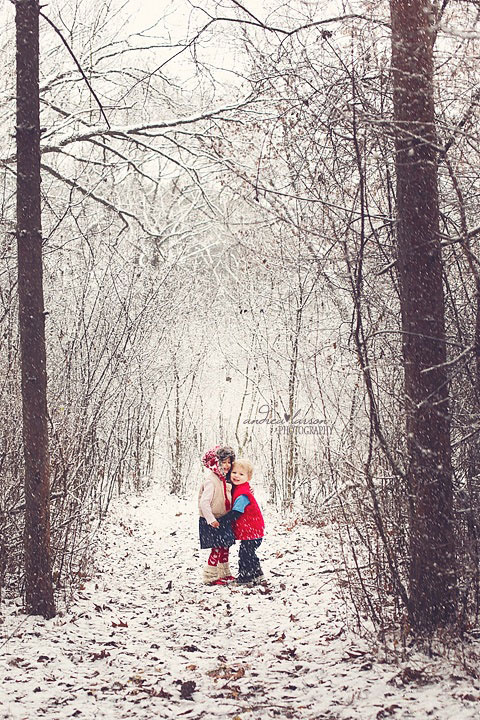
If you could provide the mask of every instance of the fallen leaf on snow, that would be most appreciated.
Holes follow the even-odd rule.
[[[383,719],[391,716],[394,715],[396,710],[401,708],[399,705],[393,704],[392,705],[386,708],[381,709],[377,714],[376,717],[377,720],[383,720]]]
[[[242,666],[238,667],[231,667],[224,665],[221,666],[206,673],[215,679],[236,680],[240,678],[245,676],[245,667]]]
[[[105,658],[110,656],[110,653],[104,649],[103,649],[99,652],[97,652],[89,653],[89,657],[93,660],[96,660]]]
[[[480,701],[480,696],[478,695],[474,695],[471,693],[468,693],[464,694],[457,694],[453,696],[456,697],[462,700],[465,700],[469,701],[476,702]]]
[[[388,684],[397,686],[398,687],[411,684],[419,686],[430,684],[435,682],[437,679],[432,676],[427,676],[425,673],[426,668],[419,669],[410,667],[407,666],[388,681]]]
[[[182,699],[193,700],[192,694],[196,688],[196,681],[186,681],[181,683],[180,691],[180,695]]]
[[[148,689],[148,693],[150,696],[155,697],[169,699],[172,697],[172,694],[168,692],[163,690],[163,687],[159,689],[161,690],[157,690],[153,688]]]

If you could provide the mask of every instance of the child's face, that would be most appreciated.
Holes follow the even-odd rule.
[[[248,481],[249,479],[247,470],[241,465],[234,463],[233,468],[231,474],[231,480],[234,485],[239,485]]]
[[[220,466],[223,473],[223,474],[227,474],[228,472],[231,468],[232,467],[231,458],[227,457],[229,458],[227,458],[221,462]]]

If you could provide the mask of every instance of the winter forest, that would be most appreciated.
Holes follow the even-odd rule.
[[[479,718],[480,689],[480,0],[143,0],[52,0],[2,0],[0,106],[3,131],[0,140],[0,718],[187,718],[349,720]],[[227,541],[202,544],[202,523],[212,537],[233,533],[228,555]],[[262,571],[250,576],[241,567],[251,552]]]

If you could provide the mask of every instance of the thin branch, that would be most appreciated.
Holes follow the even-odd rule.
[[[77,190],[86,197],[91,199],[101,204],[119,216],[127,228],[129,224],[126,218],[134,220],[147,235],[157,238],[160,234],[158,231],[149,230],[136,215],[126,210],[117,207],[107,200],[60,174],[53,168],[41,162],[41,168],[57,179],[63,182],[74,189]]]
[[[470,354],[474,349],[475,345],[470,345],[462,352],[454,358],[445,362],[425,368],[420,371],[420,374],[429,372],[437,369],[443,367],[450,367],[454,365],[462,359]]]
[[[40,16],[44,18],[57,34],[66,48],[76,65],[92,95],[97,103],[101,113],[109,129],[110,128],[110,124],[99,99],[83,70],[73,51],[61,32],[58,27],[54,24],[52,20],[41,11],[39,11]]]

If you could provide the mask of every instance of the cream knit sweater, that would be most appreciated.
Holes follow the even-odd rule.
[[[218,518],[226,514],[225,497],[224,498],[223,482],[210,470],[206,470],[199,490],[198,503],[200,515],[205,518],[210,525]],[[231,487],[229,483],[226,483],[226,492],[228,500],[231,502]]]

